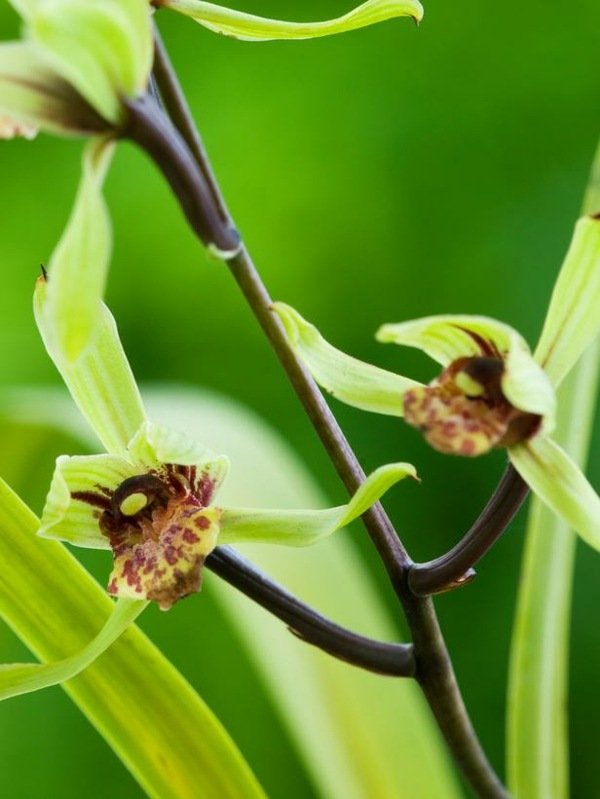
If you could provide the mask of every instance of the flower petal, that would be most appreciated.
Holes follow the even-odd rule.
[[[36,664],[8,664],[0,665],[0,700],[28,693],[65,682],[75,677],[90,665],[111,646],[134,621],[146,607],[146,602],[133,602],[129,600],[118,600],[108,620],[97,636],[85,647],[73,656],[52,663]]]
[[[225,543],[235,543],[244,541],[299,546],[310,545],[340,529],[364,513],[395,483],[409,476],[417,479],[416,470],[411,464],[399,463],[380,467],[368,477],[347,505],[321,510],[272,510],[223,508],[220,542]]]
[[[136,474],[135,467],[125,459],[117,456],[103,454],[91,456],[62,456],[57,459],[54,474],[41,519],[40,536],[64,541],[87,548],[110,549],[109,539],[102,534],[99,525],[99,518],[104,510],[110,509],[110,495],[126,479]]]
[[[53,345],[53,339],[46,312],[47,281],[43,277],[37,280],[34,298],[34,310],[36,321],[46,347],[77,405],[109,453],[125,455],[128,444],[145,420],[145,414],[141,398],[133,375],[122,346],[114,319],[106,306],[101,304],[100,317],[97,329],[90,345],[75,363],[69,363]]]
[[[600,498],[589,483],[580,469],[564,450],[550,439],[543,436],[537,436],[527,442],[509,448],[509,456],[516,469],[544,503],[582,537],[591,546],[600,551]]]
[[[31,43],[11,42],[0,45],[0,114],[5,115],[26,126],[35,128],[39,127],[58,134],[90,133],[104,129],[105,124],[71,87],[48,63]]]
[[[160,425],[146,422],[135,435],[128,446],[129,455],[131,459],[145,469],[151,469],[163,464],[171,464],[196,467],[198,478],[210,481],[211,485],[209,492],[211,496],[216,492],[226,476],[229,468],[229,461],[226,456],[219,455],[201,445],[187,435]]]
[[[583,217],[577,222],[573,238],[555,285],[545,322],[535,356],[557,387],[600,331],[600,215]]]
[[[107,138],[99,138],[91,141],[86,148],[83,159],[83,174],[78,191],[75,205],[66,229],[50,260],[46,310],[49,329],[52,333],[55,348],[71,363],[78,358],[89,344],[96,331],[99,317],[102,312],[101,299],[104,291],[112,244],[112,234],[109,216],[102,192],[102,185],[114,151],[114,142]]]
[[[401,417],[403,413],[403,396],[406,391],[421,384],[361,361],[343,353],[332,346],[322,337],[317,328],[308,322],[291,306],[278,302],[273,305],[273,310],[277,313],[284,325],[290,345],[318,383],[326,390],[339,400],[360,409],[382,414]]]
[[[346,32],[398,17],[411,17],[417,21],[423,18],[423,8],[418,0],[369,0],[341,17],[327,21],[311,23],[300,23],[264,18],[200,0],[158,0],[157,4],[189,16],[205,27],[212,31],[246,41],[258,41],[308,39]]]
[[[158,536],[157,540],[149,539],[130,545],[125,545],[115,552],[113,571],[109,579],[108,592],[116,596],[156,601],[163,610],[169,609],[176,601],[200,589],[204,561],[216,546],[219,533],[220,510],[216,508],[199,508],[191,504],[189,509],[182,505]]]
[[[531,355],[528,345],[520,335],[508,325],[487,317],[464,315],[446,315],[428,317],[397,324],[388,324],[381,327],[375,336],[382,342],[390,342],[419,349],[444,366],[462,357],[496,357],[505,361],[505,369],[501,381],[503,393],[513,406],[523,411],[544,416],[544,429],[550,431],[554,425],[556,401],[553,389],[543,371]]]
[[[116,124],[122,121],[123,115],[121,96],[134,97],[145,89],[152,62],[152,39],[148,4],[146,0],[86,0],[85,4],[77,0],[48,0],[44,3],[28,5],[26,17],[29,32],[35,42],[42,48],[57,71],[109,122]]]

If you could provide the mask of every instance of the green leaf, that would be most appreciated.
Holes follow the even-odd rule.
[[[85,4],[77,0],[46,0],[46,2],[28,6],[26,15],[29,34],[44,51],[54,68],[110,123],[117,124],[123,121],[122,96],[134,97],[142,93],[145,89],[152,62],[152,39],[148,0],[86,0]]]
[[[31,43],[11,42],[0,44],[0,113],[22,124],[60,134],[89,133],[102,129],[102,122],[85,105],[73,90],[48,63]]]
[[[100,303],[98,327],[88,347],[74,363],[68,361],[53,344],[53,329],[46,314],[48,284],[41,278],[37,281],[34,299],[34,310],[37,324],[46,347],[78,407],[108,452],[117,455],[124,454],[130,441],[145,421],[145,414],[138,388],[121,344],[114,319],[106,306]]]
[[[283,624],[224,583],[208,576],[203,590],[213,592],[253,658],[315,784],[318,794],[333,799],[355,797],[426,797],[430,799],[458,799],[462,793],[439,732],[417,685],[413,681],[381,679],[338,661],[294,639]],[[284,439],[257,416],[235,402],[211,392],[180,388],[176,391],[155,389],[143,393],[152,417],[166,426],[176,427],[218,451],[229,452],[233,468],[219,495],[228,506],[318,507],[327,503],[317,484]],[[352,536],[336,535],[323,540],[318,547],[305,547],[290,553],[288,548],[245,544],[240,547],[258,564],[295,593],[340,623],[383,640],[400,640],[397,626],[353,543]],[[57,425],[85,441],[89,449],[95,447],[84,427],[76,427],[65,397],[58,390],[13,390],[0,404],[5,419],[18,419],[20,424]],[[335,591],[323,591],[323,585],[335,585]]]
[[[121,599],[117,601],[108,620],[98,635],[83,649],[76,654],[56,662],[45,664],[0,664],[0,700],[10,698],[62,683],[75,677],[91,664],[119,638],[147,606],[146,602],[126,600]]]
[[[356,797],[426,797],[430,799],[458,799],[462,794],[439,732],[415,681],[380,679],[334,659],[292,637],[283,624],[220,581],[206,579],[206,590],[217,591],[217,596],[261,672],[321,796],[333,799]],[[229,452],[232,470],[220,494],[228,506],[258,504],[283,507],[318,506],[326,501],[313,477],[290,447],[266,422],[238,403],[212,392],[180,389],[144,392],[150,413],[163,424],[176,425],[216,449]],[[319,547],[305,547],[291,553],[284,547],[243,544],[240,549],[293,592],[341,624],[384,640],[400,640],[396,623],[349,535],[334,535],[320,542]]]
[[[576,539],[568,524],[534,496],[531,505],[511,650],[507,716],[507,767],[509,788],[520,799],[569,799],[568,694],[568,676],[570,612]],[[583,466],[587,458],[596,407],[600,372],[600,343],[596,342],[585,354],[559,390],[559,409],[556,438],[575,461]],[[599,147],[584,201],[583,213],[589,213],[600,207],[600,151]]]
[[[273,309],[278,315],[283,323],[290,345],[320,385],[339,400],[360,409],[382,414],[400,417],[403,415],[403,396],[406,391],[421,384],[366,363],[347,355],[330,345],[313,325],[308,322],[291,306],[278,302],[273,305]]]
[[[44,311],[50,344],[53,351],[68,362],[75,362],[90,344],[96,332],[102,311],[101,305],[112,247],[112,233],[109,215],[102,192],[102,187],[114,150],[114,142],[108,138],[96,138],[87,145],[83,159],[83,173],[72,214],[65,231],[50,260],[49,267],[49,280]]]
[[[288,546],[304,546],[312,544],[331,534],[360,516],[374,504],[392,485],[408,476],[416,478],[416,470],[412,465],[403,463],[382,466],[371,474],[360,487],[347,505],[321,510],[271,510],[224,508],[221,523],[220,543],[237,543],[242,541],[281,544]]]
[[[541,363],[555,386],[559,384],[600,332],[600,217],[585,216],[577,222],[573,238],[555,285],[540,340],[535,352],[536,359]]]
[[[172,665],[137,628],[131,626],[103,655],[64,688],[112,747],[140,783],[145,792],[156,799],[190,799],[201,796],[205,799],[264,799],[264,794],[233,743],[211,711]],[[0,615],[41,661],[50,662],[63,659],[86,646],[109,616],[114,606],[103,591],[62,545],[36,537],[39,521],[8,487],[0,481],[0,558],[3,564],[0,592]]]
[[[343,33],[398,17],[411,17],[418,22],[423,18],[423,9],[418,0],[369,0],[341,17],[327,21],[311,23],[297,23],[265,18],[199,0],[158,0],[157,4],[189,16],[208,29],[221,34],[248,41],[293,40],[307,39]]]
[[[549,508],[572,528],[593,548],[600,550],[600,498],[586,479],[580,468],[558,444],[543,436],[538,435],[524,443],[509,448],[509,456],[514,466],[535,493]]]
[[[381,327],[375,336],[379,341],[417,348],[445,367],[461,357],[494,357],[504,359],[505,366],[501,381],[503,393],[513,406],[528,413],[541,415],[544,420],[544,429],[548,432],[553,429],[556,404],[554,392],[549,380],[531,355],[528,345],[516,331],[504,323],[487,317],[464,315],[440,315],[394,324],[387,324]]]

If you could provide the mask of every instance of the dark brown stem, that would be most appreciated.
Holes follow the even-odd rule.
[[[337,658],[364,669],[387,676],[414,677],[416,668],[412,645],[378,642],[349,631],[327,619],[303,603],[265,575],[233,549],[219,546],[207,559],[207,567],[271,613],[289,625],[291,631],[304,641],[317,647]]]
[[[508,795],[486,758],[465,709],[431,600],[417,597],[409,589],[406,578],[412,564],[383,508],[377,504],[363,516],[366,527],[380,555],[403,607],[412,633],[418,680],[455,758],[476,794],[483,799],[507,799]],[[289,348],[282,326],[271,310],[271,300],[245,248],[229,262],[229,267],[261,326],[267,335],[345,485],[350,492],[355,491],[365,477],[362,469],[314,381]],[[226,206],[196,132],[192,117],[165,50],[159,43],[156,52],[156,80],[166,108],[176,108],[177,132],[198,161],[197,170],[211,186],[210,195],[220,199],[213,212],[221,217]],[[157,165],[167,173],[168,167],[155,158]],[[162,135],[162,126],[157,124],[157,137]],[[148,118],[144,120],[152,129],[153,121]],[[132,116],[136,115],[136,103],[131,108]]]
[[[471,528],[457,545],[443,556],[428,562],[414,565],[408,574],[408,583],[411,590],[420,597],[442,592],[469,581],[473,573],[473,568],[505,531],[525,500],[529,492],[529,488],[512,465],[508,465],[500,482],[489,501]]]

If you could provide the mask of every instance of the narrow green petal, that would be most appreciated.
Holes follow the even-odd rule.
[[[330,345],[313,325],[308,322],[291,306],[278,302],[273,305],[273,310],[277,313],[284,325],[290,345],[318,383],[322,387],[339,400],[360,409],[382,414],[400,417],[403,415],[403,396],[406,391],[421,384],[366,363],[347,355]]]
[[[49,327],[46,306],[47,282],[41,277],[37,282],[34,298],[34,310],[36,321],[46,347],[77,405],[108,452],[114,454],[125,454],[129,442],[145,421],[145,414],[139,391],[122,346],[114,319],[106,306],[101,304],[100,317],[97,329],[90,345],[75,363],[68,362],[52,345],[52,332]]]
[[[573,238],[555,285],[540,340],[534,355],[555,385],[559,384],[600,331],[600,217],[585,216],[577,222]]]
[[[572,528],[593,548],[600,550],[600,498],[589,483],[577,464],[571,459],[563,449],[550,439],[543,436],[538,436],[524,443],[509,448],[509,456],[515,467],[534,492],[546,505]]]
[[[130,443],[128,448],[131,459],[149,468],[153,468],[158,464],[175,464],[183,466],[196,466],[199,471],[209,469],[212,477],[218,480],[219,484],[225,479],[229,466],[229,460],[224,456],[218,455],[211,450],[203,446],[187,435],[163,426],[146,422],[136,434]]]
[[[293,40],[309,39],[347,32],[398,17],[411,17],[417,21],[423,18],[423,8],[418,0],[369,0],[343,16],[327,21],[311,23],[300,23],[264,18],[200,0],[159,0],[158,4],[189,16],[208,29],[221,34],[248,41]]]
[[[101,533],[98,521],[103,504],[109,503],[110,493],[126,479],[135,475],[137,471],[131,463],[123,458],[111,455],[96,455],[94,456],[62,456],[57,459],[55,470],[43,512],[39,533],[42,537],[66,541],[79,546],[98,549],[110,549],[109,540]]]
[[[306,546],[314,543],[353,521],[371,507],[392,485],[408,476],[417,479],[416,470],[411,464],[398,463],[381,467],[369,476],[347,505],[321,510],[269,510],[224,508],[221,520],[220,543],[238,543],[243,541],[278,544],[289,546]]]
[[[99,138],[91,141],[86,148],[83,157],[83,173],[72,214],[65,231],[50,260],[46,310],[48,327],[53,341],[53,349],[70,362],[75,362],[90,343],[96,331],[102,310],[101,305],[112,247],[112,233],[109,215],[101,189],[114,151],[114,142],[107,138]]]
[[[35,42],[42,47],[56,69],[107,121],[116,124],[122,121],[123,114],[121,96],[134,97],[144,90],[151,66],[152,56],[152,42],[149,9],[147,0],[86,0],[85,4],[77,0],[47,0],[47,2],[30,7],[27,14],[28,30]]]
[[[146,602],[121,599],[117,601],[108,620],[96,638],[75,655],[56,662],[45,664],[8,664],[0,665],[0,700],[6,699],[62,683],[73,678],[85,669],[110,647],[140,614],[148,606]]]
[[[100,121],[82,102],[73,90],[48,63],[31,43],[11,42],[0,45],[0,115],[5,115],[25,125],[42,128],[51,132],[61,134],[88,133],[100,129]]]
[[[394,343],[419,349],[444,366],[462,357],[496,357],[505,360],[505,369],[502,379],[502,391],[511,404],[524,411],[544,416],[544,429],[549,431],[553,428],[556,402],[553,389],[543,371],[531,355],[528,345],[520,335],[508,325],[487,317],[464,315],[445,315],[428,317],[397,324],[388,324],[381,327],[375,336],[380,342]]]

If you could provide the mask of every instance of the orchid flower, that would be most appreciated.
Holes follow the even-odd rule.
[[[540,339],[533,355],[520,334],[504,323],[482,316],[455,315],[437,316],[382,326],[377,333],[377,340],[418,348],[442,365],[443,371],[427,386],[348,356],[327,343],[315,327],[289,306],[278,302],[273,307],[283,323],[291,347],[323,388],[345,403],[364,410],[403,418],[421,431],[430,445],[443,453],[475,457],[495,447],[506,448],[512,464],[535,493],[591,545],[600,550],[600,499],[573,460],[551,439],[556,409],[556,389],[600,331],[600,213],[579,219],[574,236],[555,285]]]
[[[41,521],[40,535],[84,547],[112,550],[113,569],[108,582],[108,593],[123,598],[153,600],[166,610],[177,600],[200,589],[203,562],[218,544],[248,541],[298,546],[310,545],[359,517],[395,483],[407,476],[417,477],[413,466],[405,463],[386,465],[373,472],[346,505],[320,510],[280,510],[224,507],[216,502],[216,494],[228,471],[228,460],[203,448],[185,435],[148,422],[137,387],[121,345],[113,318],[105,305],[101,307],[99,326],[88,349],[74,362],[63,356],[51,332],[45,310],[48,284],[44,277],[38,280],[35,295],[35,315],[42,337],[74,400],[107,450],[103,455],[59,457]]]

